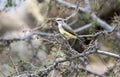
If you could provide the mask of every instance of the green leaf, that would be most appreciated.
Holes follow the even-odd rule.
[[[97,22],[95,21],[92,22],[92,27],[96,27],[97,26]]]

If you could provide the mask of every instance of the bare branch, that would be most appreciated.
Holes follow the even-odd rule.
[[[92,35],[79,35],[80,38],[85,37],[95,37],[101,34],[106,34],[108,32],[106,31],[101,31],[99,32],[98,32]]]
[[[110,32],[113,31],[114,28],[110,27],[112,26],[110,25],[96,16],[93,12],[91,15],[91,18],[99,24],[99,26],[100,26],[106,30]]]
[[[109,52],[105,51],[97,50],[96,53],[104,55],[109,56],[120,59],[120,55]]]
[[[49,37],[55,37],[53,36],[59,37],[61,35],[52,33],[38,32],[32,32],[30,33],[24,37],[20,38],[22,37],[10,39],[2,38],[1,36],[0,41],[0,42],[4,44],[2,45],[8,45],[13,42],[16,41],[30,41],[31,40],[33,35],[36,35],[44,37],[46,36]]]
[[[92,25],[92,23],[85,25],[81,27],[74,30],[74,32],[80,32],[85,30],[86,29],[90,28]]]
[[[69,3],[65,1],[61,0],[57,0],[55,1],[59,1],[58,2],[63,4],[69,8],[74,9],[78,6],[77,5]],[[86,9],[85,8],[79,7],[79,8],[82,12],[86,12]]]

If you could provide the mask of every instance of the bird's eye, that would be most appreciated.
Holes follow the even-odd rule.
[[[59,21],[63,21],[61,20],[56,20]]]

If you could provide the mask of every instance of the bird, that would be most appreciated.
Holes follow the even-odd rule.
[[[65,37],[69,39],[74,38],[72,39],[77,39],[78,37],[71,27],[66,23],[65,24],[65,19],[61,18],[57,18],[55,19],[58,25],[59,32]]]
[[[65,19],[61,18],[56,18],[55,21],[57,22],[59,31],[65,38],[67,38],[69,45],[80,53],[82,53],[86,47],[84,43],[84,39],[79,37],[74,31],[65,21]]]

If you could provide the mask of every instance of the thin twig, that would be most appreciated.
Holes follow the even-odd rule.
[[[1,74],[5,77],[8,77],[3,73],[0,69]]]
[[[12,63],[17,75],[19,75],[19,72],[16,65],[15,64],[11,56],[10,55],[10,59]]]
[[[79,10],[80,0],[78,0],[77,3],[77,5],[74,12],[69,16],[66,18],[65,19],[66,21],[73,17],[77,14]]]

